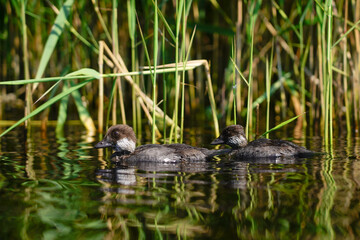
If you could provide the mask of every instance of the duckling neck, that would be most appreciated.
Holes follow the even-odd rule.
[[[122,138],[116,142],[115,151],[117,152],[128,151],[130,153],[134,152],[136,145],[135,147],[135,142],[130,139],[126,138]]]
[[[234,149],[238,149],[246,146],[248,143],[246,138],[242,136],[238,137],[239,136],[233,136],[235,137],[230,137],[227,144],[233,148]]]

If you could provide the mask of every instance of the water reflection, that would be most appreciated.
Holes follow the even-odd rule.
[[[7,239],[29,238],[33,239],[50,238],[55,239],[64,238],[109,239],[146,238],[244,239],[313,238],[346,238],[355,239],[360,237],[360,223],[359,219],[360,207],[360,138],[347,138],[338,139],[329,154],[303,159],[265,159],[236,161],[225,157],[198,164],[131,163],[115,165],[110,161],[108,152],[95,150],[91,147],[98,139],[75,128],[65,130],[64,135],[47,132],[34,131],[29,138],[21,132],[14,131],[0,140],[0,237]],[[307,141],[307,147],[312,150],[323,151],[320,138],[312,138]]]

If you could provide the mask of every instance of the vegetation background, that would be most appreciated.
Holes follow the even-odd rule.
[[[166,142],[181,141],[184,124],[195,127],[198,122],[213,126],[216,135],[220,127],[234,123],[246,125],[247,135],[251,138],[288,119],[298,116],[296,129],[303,134],[320,135],[330,144],[334,132],[359,135],[360,113],[360,31],[360,1],[351,0],[333,1],[246,1],[236,0],[220,1],[184,0],[162,1],[153,0],[103,1],[68,0],[64,1],[0,0],[0,46],[0,119],[3,124],[11,127],[2,130],[1,136],[20,124],[25,123],[27,127],[31,127],[30,119],[41,120],[44,129],[49,120],[57,120],[57,131],[61,131],[66,120],[80,119],[89,131],[103,130],[111,123],[128,123],[139,133],[147,121],[151,124],[153,141],[161,138]]]

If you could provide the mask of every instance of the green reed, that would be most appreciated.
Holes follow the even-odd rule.
[[[351,133],[350,114],[350,110],[351,112],[348,96],[348,78],[347,74],[348,70],[347,71],[348,66],[347,59],[347,39],[345,38],[343,38],[343,46],[345,55],[344,53],[343,56],[343,64],[344,74],[343,78],[344,94],[344,101],[346,112],[346,121],[347,131],[349,135]],[[346,0],[345,3],[344,23],[344,31],[345,33],[347,28],[348,10],[348,0]]]
[[[163,120],[163,140],[165,143],[167,135],[166,130],[167,132],[166,123],[166,117],[165,117],[167,113],[167,82],[166,75],[167,74],[163,73],[163,109],[164,113]],[[165,47],[165,28],[163,28],[162,33],[163,31],[162,38],[162,42],[161,46],[162,52],[162,63],[165,64],[166,62],[165,58],[166,54]]]
[[[135,36],[136,30],[136,8],[135,1],[133,0],[127,0],[127,11],[128,23],[129,35],[131,43],[131,70],[135,72],[135,60],[136,62],[135,48],[136,34]],[[136,112],[137,107],[137,103],[134,89],[132,89],[132,111],[133,127],[135,132],[137,132],[137,114],[136,116],[137,110]]]
[[[181,106],[180,125],[180,143],[184,142],[183,141],[183,133],[184,123],[185,95],[185,71],[182,72],[181,80],[180,85],[181,83]],[[186,64],[186,38],[186,1],[184,1],[183,4],[182,9],[183,7],[182,16],[182,44],[181,49],[182,57],[183,67],[185,70]]]
[[[237,94],[237,88],[241,88],[239,87],[236,81],[236,76],[237,76],[235,72],[235,68],[236,64],[233,64],[232,73],[233,71],[232,77],[233,75],[233,85],[232,83],[233,91],[233,121],[235,126],[237,123],[237,98],[236,100]],[[233,60],[237,51],[236,50],[236,46],[235,37],[232,46],[232,50],[231,52],[232,58]],[[240,104],[239,102],[238,104]]]
[[[169,142],[170,140],[170,144],[172,140],[172,136],[174,136],[174,141],[176,144],[177,140],[177,135],[176,126],[178,126],[178,109],[179,89],[179,85],[180,85],[178,73],[179,53],[179,43],[180,25],[181,21],[184,2],[183,0],[176,0],[176,10],[176,16],[175,37],[175,100],[174,105],[173,120],[174,124],[171,126],[170,137]]]
[[[324,134],[325,144],[328,145],[329,141],[331,146],[333,133],[332,128],[332,94],[333,96],[332,89],[332,53],[331,49],[332,43],[332,1],[326,0],[323,11],[323,21],[321,27],[322,39],[322,49],[323,55],[322,53],[323,73],[323,94],[324,108],[323,112],[324,130]]]
[[[284,7],[284,2],[274,0],[269,4],[263,4],[259,1],[251,1],[238,5],[239,9],[245,8],[240,17],[232,14],[215,1],[209,3],[215,8],[209,13],[197,2],[179,0],[174,2],[144,1],[145,6],[153,6],[145,11],[137,6],[133,0],[127,0],[127,19],[115,1],[92,1],[90,7],[81,2],[74,4],[74,0],[68,0],[58,6],[48,3],[24,1],[4,2],[9,20],[20,19],[20,25],[6,25],[7,29],[0,33],[1,46],[6,46],[1,53],[2,64],[1,79],[31,79],[32,73],[35,80],[45,76],[63,76],[75,69],[90,68],[105,73],[124,73],[115,85],[117,90],[113,95],[113,81],[104,80],[103,84],[96,81],[85,87],[81,94],[90,104],[88,110],[90,116],[97,116],[99,129],[105,112],[102,108],[110,95],[114,123],[119,109],[123,123],[128,120],[125,112],[132,112],[133,126],[137,133],[141,128],[141,105],[151,112],[152,133],[155,127],[159,108],[157,102],[165,102],[161,106],[162,113],[171,111],[172,120],[160,113],[165,122],[171,125],[169,141],[182,141],[182,129],[186,122],[185,109],[211,109],[213,122],[223,114],[234,115],[234,122],[247,122],[247,131],[251,133],[252,109],[260,102],[260,112],[267,107],[267,101],[270,86],[271,103],[270,113],[266,110],[267,118],[274,115],[277,123],[308,110],[309,117],[303,119],[303,126],[315,126],[326,139],[332,139],[334,121],[346,123],[348,133],[359,127],[360,92],[358,58],[360,53],[359,20],[354,17],[359,15],[358,2],[345,0],[344,4],[328,1],[295,2]],[[25,106],[37,108],[40,103],[31,104],[32,99],[46,101],[54,90],[62,91],[63,84],[55,85],[48,78],[22,88],[7,86],[1,89],[2,94],[15,93],[18,99],[25,99]],[[197,70],[195,80],[186,80],[180,62],[185,62],[185,54],[191,56],[205,56],[210,63],[211,86],[203,88],[208,81],[202,78],[204,73]],[[238,67],[249,81],[249,88],[241,88],[238,82],[233,82],[234,90],[223,79],[223,62],[231,55]],[[269,60],[278,61],[273,73],[261,74],[266,71],[266,56],[270,53],[272,37],[276,37],[275,54]],[[158,81],[159,70],[158,63],[160,57],[163,63],[174,63],[174,74],[165,75],[162,82]],[[150,59],[152,75],[151,81],[140,81],[139,66]],[[186,29],[197,24],[195,48],[190,49],[185,43],[187,35]],[[137,42],[136,11],[141,16],[139,22],[143,29],[144,41]],[[147,101],[140,104],[137,93],[139,89],[152,100],[151,107]],[[99,48],[102,41],[112,49],[113,59],[106,51],[101,53]],[[209,88],[214,89],[214,101],[202,101]],[[221,99],[223,90],[234,95],[231,104]],[[117,69],[115,65],[120,63],[118,54],[124,63],[120,66],[131,66],[131,73]],[[159,29],[163,29],[161,52],[157,42]],[[151,58],[146,57],[144,42],[146,42]],[[269,76],[276,79],[269,86],[266,82]],[[99,70],[100,54],[103,61],[103,71]],[[236,34],[236,46],[231,50],[232,40]],[[185,98],[189,91],[191,96],[188,107]],[[163,137],[167,140],[165,123],[163,127]],[[238,112],[245,101],[246,111]],[[20,46],[8,42],[16,42],[16,38],[21,40]],[[22,53],[20,63],[16,57],[18,52]],[[210,20],[206,18],[208,14],[217,16]],[[164,78],[175,78],[174,84]],[[129,76],[134,77],[135,86],[130,81]],[[41,118],[45,120],[49,117],[47,112]],[[186,86],[193,83],[196,87],[190,86],[191,92]],[[237,5],[238,1],[232,0],[230,4]],[[126,92],[131,87],[131,96]],[[58,118],[65,117],[58,112]],[[39,47],[43,41],[45,47]],[[333,91],[335,83],[338,89]],[[157,93],[162,88],[163,94]]]
[[[267,57],[266,62],[266,98],[267,102],[266,113],[266,131],[269,131],[269,127],[270,113],[270,94],[271,76],[271,67],[269,67],[269,61]],[[267,138],[269,138],[269,134],[267,132],[266,137]]]
[[[153,91],[152,98],[153,102],[152,121],[152,143],[155,143],[155,124],[156,126],[155,117],[155,110],[157,89],[156,88],[157,84],[156,83],[156,79],[157,75],[156,74],[156,70],[158,51],[158,21],[157,4],[157,0],[154,0],[154,34],[153,32],[154,37],[153,62],[154,65],[153,70],[153,75],[152,79],[153,83]]]
[[[22,30],[22,37],[23,55],[24,71],[24,75],[26,79],[30,78],[29,65],[28,49],[27,30],[25,11],[27,1],[26,0],[22,0],[21,3],[21,17],[20,15]],[[26,104],[24,113],[26,117],[26,115],[30,114],[32,106],[31,85],[27,85],[26,88],[26,96],[25,94]],[[28,125],[28,121],[25,121],[25,126],[27,127]]]
[[[306,104],[305,93],[306,89],[305,82],[305,68],[306,60],[308,55],[306,53],[309,53],[306,50],[309,50],[310,43],[307,44],[305,52],[304,54],[304,50],[304,22],[305,18],[311,6],[312,2],[310,0],[305,7],[304,11],[302,13],[301,18],[300,16],[299,27],[300,53],[301,59],[300,57],[301,66],[300,70],[301,84],[301,112],[305,112],[306,110]],[[306,126],[306,120],[304,117],[302,122],[304,129]]]
[[[246,133],[246,137],[250,140],[249,131],[252,127],[252,111],[253,89],[253,81],[252,77],[253,71],[253,64],[254,42],[254,38],[255,26],[257,15],[258,8],[261,3],[261,1],[257,2],[258,1],[254,1],[251,6],[249,16],[250,14],[250,22],[249,26],[250,30],[249,32],[250,42],[250,51],[249,68],[248,87],[247,108],[247,115],[245,131]]]

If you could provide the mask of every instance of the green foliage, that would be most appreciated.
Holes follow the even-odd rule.
[[[137,96],[139,90],[151,98],[152,103],[145,101],[142,110],[152,114],[153,141],[155,141],[156,111],[171,112],[170,117],[162,113],[163,121],[172,122],[168,142],[182,140],[182,131],[178,134],[178,125],[182,129],[189,113],[206,115],[203,110],[210,106],[214,117],[232,116],[237,123],[246,122],[247,134],[251,136],[254,131],[254,108],[259,104],[260,112],[266,112],[267,125],[275,125],[304,111],[309,113],[302,121],[303,128],[318,124],[326,140],[333,137],[333,122],[345,120],[345,112],[338,109],[346,108],[346,123],[348,131],[360,128],[359,108],[359,84],[349,76],[358,76],[359,70],[356,66],[359,44],[353,31],[359,31],[360,20],[354,18],[359,12],[357,1],[344,4],[325,1],[292,2],[274,1],[266,4],[259,0],[224,3],[220,1],[190,1],[186,0],[164,1],[144,0],[139,8],[133,0],[126,0],[127,7],[122,9],[117,1],[79,1],[68,0],[58,7],[44,2],[20,1],[4,2],[4,25],[0,33],[2,68],[0,85],[5,85],[3,93],[14,92],[19,99],[24,98],[22,88],[15,85],[32,84],[26,87],[26,106],[33,109],[32,98],[45,101],[50,101],[50,93],[55,94],[55,89],[67,84],[49,84],[53,81],[88,78],[86,76],[58,77],[64,69],[96,71],[101,58],[104,64],[104,77],[117,76],[129,83],[122,86],[122,104],[131,100],[132,104],[125,107],[127,112],[131,107],[134,129],[140,131],[142,117],[140,103]],[[75,92],[75,103],[81,118],[93,119],[94,111],[98,109],[97,96],[98,82],[94,81],[87,87],[87,91]],[[214,100],[203,101],[209,87],[203,77],[208,72],[188,72],[187,61],[195,58],[199,60],[204,58],[210,61],[211,87],[215,96]],[[223,80],[224,68],[230,57],[234,68],[227,71],[240,73],[243,83],[233,83],[233,88]],[[111,101],[116,101],[112,81],[105,81],[103,96],[110,96]],[[67,100],[62,100],[58,114],[60,128],[64,124]],[[86,110],[81,102],[80,97],[93,101]],[[100,54],[98,47],[102,40],[108,49]],[[174,63],[169,69],[159,65],[158,59],[163,59],[163,64]],[[274,64],[266,71],[266,59]],[[344,91],[332,91],[335,84]],[[197,29],[196,35],[191,36],[191,28]],[[128,87],[132,88],[131,97],[127,93]],[[15,58],[20,51],[24,58]],[[218,127],[213,116],[214,130]],[[148,65],[148,69],[138,68],[142,65]],[[131,65],[131,73],[124,68]],[[340,75],[345,80],[337,82]],[[240,45],[230,48],[234,42]],[[276,122],[268,121],[275,116]],[[34,70],[34,79],[29,78]],[[101,110],[99,116],[106,115]],[[2,119],[4,109],[0,110]],[[337,12],[334,18],[334,6]],[[136,38],[140,34],[142,41]],[[159,75],[166,72],[173,74]],[[287,79],[294,79],[292,84]],[[300,102],[295,100],[300,95]],[[186,100],[190,94],[192,99]],[[260,128],[266,125],[261,123]],[[273,48],[271,42],[274,38]]]

